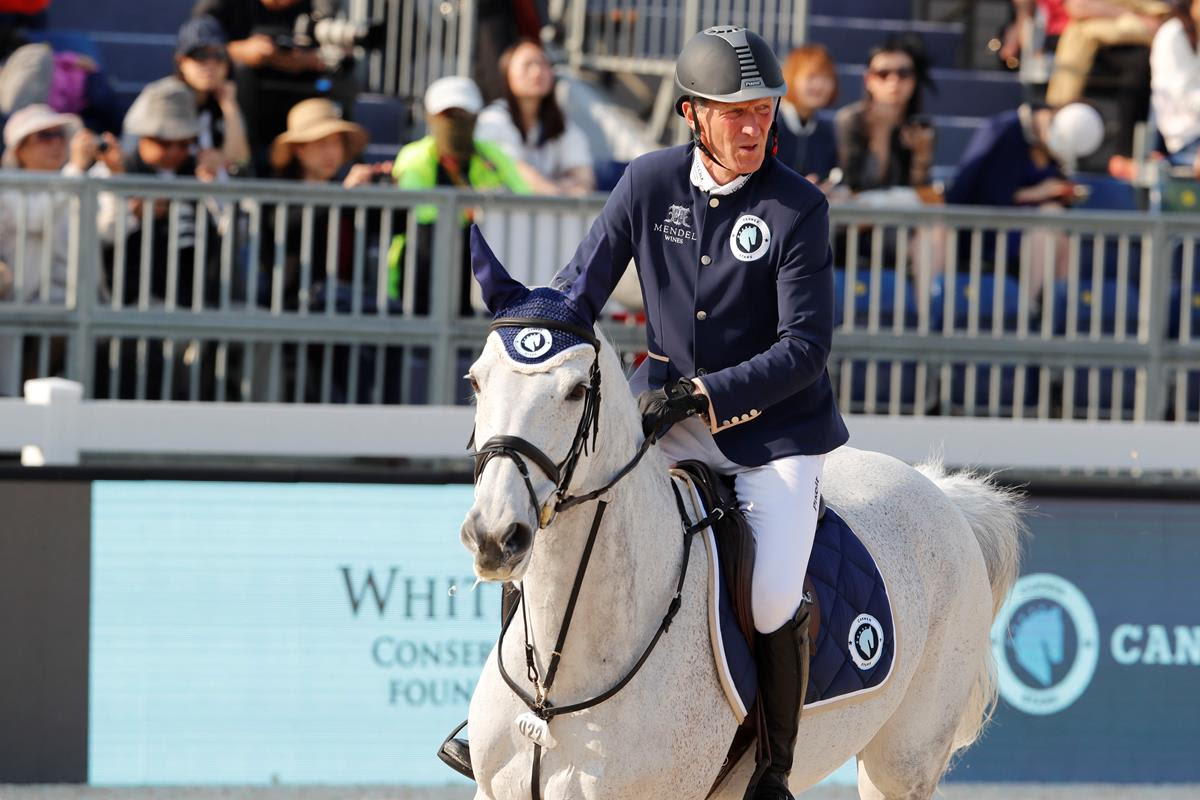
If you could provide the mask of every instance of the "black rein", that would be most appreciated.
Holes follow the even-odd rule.
[[[503,327],[538,327],[561,330],[581,337],[595,348],[596,358],[592,365],[581,418],[569,452],[562,462],[556,463],[540,449],[520,436],[495,435],[476,451],[475,482],[479,479],[486,465],[495,457],[506,457],[514,462],[525,483],[539,528],[549,528],[558,512],[600,498],[635,468],[655,440],[647,436],[632,459],[603,487],[572,497],[567,492],[580,456],[587,452],[589,439],[594,443],[598,435],[600,392],[599,350],[601,342],[590,329],[551,320],[521,317],[507,317],[493,321],[491,331]],[[556,716],[577,712],[603,703],[624,688],[642,668],[679,611],[690,555],[690,536],[710,524],[710,517],[685,529],[683,559],[674,593],[658,629],[629,672],[611,688],[585,701],[559,706],[550,703],[548,696],[556,676],[579,595],[608,500],[599,500],[543,682],[539,678],[534,650],[529,640],[526,608],[522,589],[519,601],[503,622],[498,644],[498,668],[506,684],[534,714],[548,724]],[[530,694],[509,675],[503,661],[503,641],[519,607],[525,621],[525,654],[529,681],[537,688],[536,696]],[[538,500],[525,458],[538,467],[555,484],[552,498],[543,503]],[[540,800],[540,769],[542,745],[535,740],[530,791],[534,800]],[[672,484],[681,520],[687,520],[679,490]]]

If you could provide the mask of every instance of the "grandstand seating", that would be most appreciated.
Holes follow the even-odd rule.
[[[1023,96],[1017,79],[1004,72],[956,69],[965,42],[962,24],[912,21],[910,3],[904,0],[819,0],[811,4],[810,39],[827,45],[838,61],[843,102],[851,102],[861,97],[863,64],[870,49],[891,33],[910,32],[919,35],[926,43],[934,65],[939,92],[927,95],[927,105],[938,131],[936,162],[946,168],[956,163],[971,136],[986,117],[1014,106]],[[48,13],[50,35],[83,34],[85,38],[76,37],[75,49],[83,49],[89,35],[94,44],[93,52],[105,67],[122,99],[129,104],[144,84],[171,72],[175,32],[189,13],[194,0],[161,0],[136,4],[136,14],[127,0],[54,0]],[[373,157],[390,157],[410,135],[405,102],[381,95],[361,94],[354,116],[370,131]]]
[[[160,0],[136,4],[136,13],[132,13],[134,5],[125,0],[54,0],[49,9],[47,40],[92,56],[103,65],[126,108],[145,84],[172,72],[175,41],[178,29],[191,12],[195,0]],[[368,155],[378,158],[391,158],[408,138],[407,104],[399,99],[365,92],[359,96],[353,116],[369,131],[372,144]]]

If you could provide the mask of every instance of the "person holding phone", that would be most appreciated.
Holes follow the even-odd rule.
[[[896,186],[921,187],[929,184],[934,152],[935,134],[931,119],[922,113],[921,89],[931,85],[923,46],[919,39],[893,35],[871,52],[864,77],[864,99],[840,109],[835,118],[835,126],[839,165],[843,174],[843,184],[855,193]]]

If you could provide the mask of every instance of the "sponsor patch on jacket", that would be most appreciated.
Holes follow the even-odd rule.
[[[765,221],[755,215],[743,214],[734,223],[730,236],[730,249],[735,258],[744,262],[752,261],[761,257],[767,250],[770,243],[771,233]]]

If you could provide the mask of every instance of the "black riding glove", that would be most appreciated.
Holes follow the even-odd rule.
[[[638,406],[642,416],[643,434],[648,438],[661,436],[673,425],[691,416],[708,411],[709,405],[708,397],[698,391],[695,385],[688,378],[681,378],[674,383],[668,384],[660,389],[647,390],[638,396]]]

